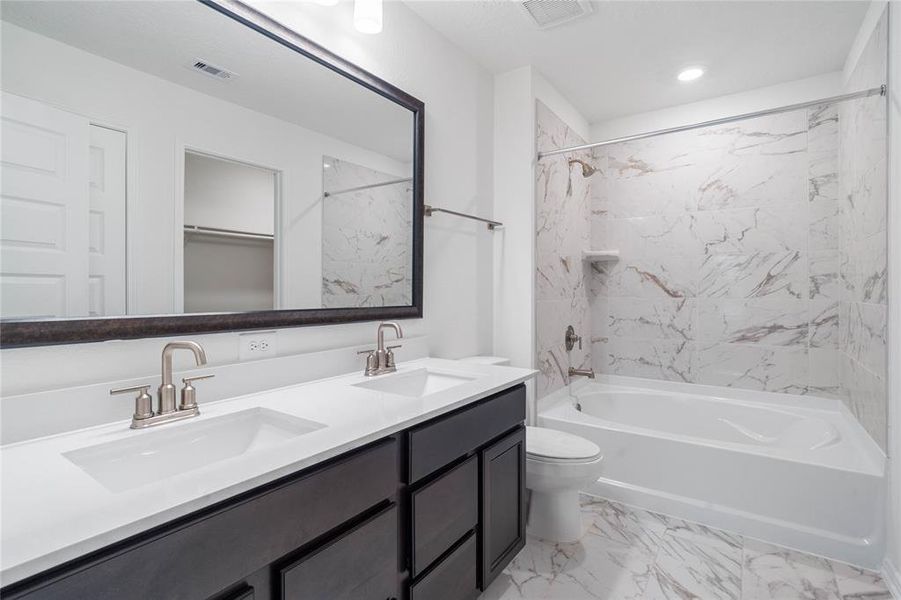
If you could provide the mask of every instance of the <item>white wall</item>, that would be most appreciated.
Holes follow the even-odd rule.
[[[494,217],[505,224],[505,228],[496,235],[494,253],[495,270],[494,289],[494,354],[510,358],[514,366],[534,367],[536,363],[535,345],[535,188],[536,140],[536,101],[540,101],[557,114],[580,136],[586,136],[589,129],[584,117],[532,67],[524,67],[494,76],[494,159],[495,169],[494,192]]]
[[[354,32],[348,4],[329,9],[298,3],[273,4],[268,7],[289,26],[426,102],[426,202],[461,211],[490,214],[492,169],[492,78],[470,58],[443,38],[401,3],[385,3],[385,32],[374,37]],[[491,237],[483,227],[441,215],[426,221],[424,319],[403,323],[407,334],[428,334],[433,355],[452,358],[491,351]],[[4,395],[94,381],[106,381],[156,373],[163,339],[146,339],[89,344],[6,350],[0,351],[0,389]],[[278,352],[283,354],[353,345],[371,341],[376,333],[372,323],[286,329],[278,334]],[[171,102],[170,98],[149,98],[146,89],[123,86],[116,80],[98,79],[93,86],[118,105],[130,103],[148,110]],[[238,333],[189,336],[203,343],[213,364],[223,364],[238,361]],[[170,217],[157,211],[140,214],[134,234],[146,242],[155,223],[166,220],[165,227],[171,227]],[[144,301],[167,301],[171,294],[147,288]],[[321,182],[320,163],[307,175]],[[156,191],[169,196],[173,191],[163,186]],[[266,131],[256,130],[254,135],[266,140]],[[160,174],[148,172],[144,177],[152,179]],[[269,161],[249,161],[266,165]]]
[[[818,100],[842,93],[842,72],[831,73],[692,103],[591,124],[590,141],[600,141],[678,126],[702,122],[729,116],[748,113],[765,109]]]
[[[889,300],[888,355],[889,388],[888,393],[889,481],[890,485],[886,569],[887,578],[895,585],[896,598],[901,592],[901,4],[894,2],[889,6],[889,86],[888,109],[889,131],[889,177],[888,248]]]
[[[211,227],[273,235],[275,218],[275,172],[261,168],[193,153],[188,153],[185,158],[184,183],[185,187],[184,208],[185,224],[206,227]]]

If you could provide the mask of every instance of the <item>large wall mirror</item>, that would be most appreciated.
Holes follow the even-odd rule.
[[[333,55],[242,4],[231,0],[110,2],[104,0],[4,1],[0,9],[2,52],[0,256],[0,338],[4,347],[422,316],[423,104],[408,94]]]

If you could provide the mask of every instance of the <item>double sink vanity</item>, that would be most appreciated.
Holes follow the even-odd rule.
[[[533,371],[427,358],[402,363],[395,372],[373,376],[351,374],[204,404],[198,417],[146,428],[118,422],[4,446],[0,451],[3,467],[3,598],[113,598],[258,599],[281,598],[474,599],[524,545],[525,382]]]

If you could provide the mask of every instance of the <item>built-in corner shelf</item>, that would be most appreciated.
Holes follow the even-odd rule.
[[[615,261],[619,259],[619,250],[582,250],[582,258],[584,261],[595,262]]]

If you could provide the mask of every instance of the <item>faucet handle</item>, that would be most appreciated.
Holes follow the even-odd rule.
[[[196,395],[196,388],[191,384],[195,381],[213,378],[215,374],[204,374],[191,377],[182,378],[182,382],[185,384],[181,392],[181,402],[179,406],[179,410],[197,410]]]
[[[359,351],[356,353],[360,355],[366,354],[366,366],[364,374],[366,376],[373,376],[377,374],[379,369],[378,358],[374,349]]]
[[[393,350],[402,347],[402,344],[396,344],[387,346],[386,351],[386,368],[395,368],[395,358]]]
[[[137,393],[135,400],[135,408],[133,416],[133,421],[137,421],[149,418],[153,416],[152,407],[152,396],[149,394],[150,384],[114,389],[110,389],[110,395],[124,394],[129,393]]]

